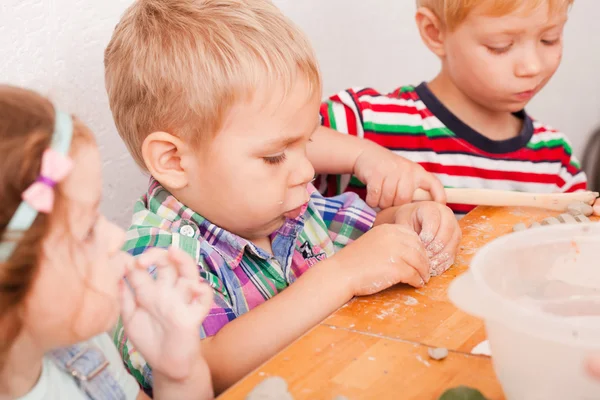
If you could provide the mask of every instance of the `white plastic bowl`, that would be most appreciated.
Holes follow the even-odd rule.
[[[586,358],[595,354],[600,356],[600,224],[557,225],[532,229],[504,236],[483,247],[473,258],[470,270],[454,280],[449,289],[449,297],[457,307],[484,320],[488,336],[495,371],[508,400],[600,400],[600,383],[589,377],[585,369]]]

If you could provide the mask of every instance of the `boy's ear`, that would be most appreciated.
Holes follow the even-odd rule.
[[[420,35],[423,41],[430,50],[439,57],[445,57],[444,38],[444,28],[439,18],[428,7],[419,7],[416,13],[415,18]]]
[[[145,164],[148,170],[153,177],[169,190],[177,190],[182,189],[188,185],[189,181],[188,171],[186,171],[185,164],[182,160],[184,154],[186,154],[188,146],[181,140],[174,135],[164,132],[154,132],[147,136],[142,145],[142,155]]]

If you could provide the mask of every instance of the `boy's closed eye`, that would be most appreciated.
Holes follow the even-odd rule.
[[[285,153],[281,153],[281,154],[273,156],[263,157],[263,159],[267,164],[272,165],[277,165],[283,163],[286,159],[286,155]]]
[[[283,163],[287,158],[287,157],[284,151],[282,153],[274,155],[266,156],[262,157],[263,161],[268,164],[271,165],[277,165]],[[312,136],[308,138],[308,142],[312,142]]]

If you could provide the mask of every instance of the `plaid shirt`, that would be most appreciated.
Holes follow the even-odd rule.
[[[135,256],[152,247],[165,248],[172,245],[179,247],[196,259],[200,276],[213,287],[215,302],[200,331],[200,338],[214,335],[227,323],[268,300],[299,278],[306,270],[319,261],[326,259],[370,229],[374,223],[375,213],[353,192],[325,199],[313,186],[309,186],[310,200],[304,212],[294,220],[287,220],[282,227],[271,235],[273,256],[248,241],[213,224],[181,203],[157,182],[151,179],[149,190],[135,205],[132,223],[126,235],[125,250]],[[114,339],[129,370],[147,391],[153,386],[151,370],[126,337],[120,321],[114,332]]]

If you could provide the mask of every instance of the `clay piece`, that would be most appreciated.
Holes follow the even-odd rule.
[[[471,350],[471,354],[491,356],[491,350],[488,339],[486,340],[481,342],[477,345]]]
[[[513,226],[513,232],[515,232],[522,231],[527,229],[527,225],[526,227],[525,223],[518,223]]]
[[[438,400],[486,400],[482,393],[475,389],[464,386],[460,386],[455,388],[450,389],[443,393]]]
[[[593,207],[588,204],[581,202],[577,202],[571,204],[567,206],[567,209],[568,213],[574,216],[580,215],[591,216],[593,213]]]
[[[445,359],[448,355],[448,349],[444,348],[429,348],[428,350],[428,354],[431,359],[437,360],[441,360]]]
[[[273,376],[265,379],[261,382],[247,395],[246,400],[293,400],[292,395],[288,391],[288,386],[286,381],[282,378],[277,376]]]
[[[545,219],[541,222],[541,225],[549,225],[560,224],[560,221],[555,217],[549,217]]]
[[[573,215],[566,213],[560,215],[556,218],[562,223],[569,224],[579,223],[578,222]]]
[[[587,223],[591,221],[587,216],[579,211],[572,211],[575,210],[581,210],[581,207],[574,207],[575,204],[579,204],[585,206],[589,206],[584,203],[575,203],[570,205],[571,209],[568,213],[563,213],[556,217],[551,217],[544,219],[541,223],[537,222],[533,222],[528,228],[524,223],[518,223],[513,226],[513,232],[523,231],[524,230],[539,227],[543,225],[566,224]],[[584,211],[589,214],[590,209],[585,209]],[[591,209],[591,205],[589,208]]]
[[[336,400],[348,400],[348,398],[344,396],[340,395],[337,396],[333,399]]]

